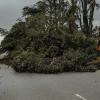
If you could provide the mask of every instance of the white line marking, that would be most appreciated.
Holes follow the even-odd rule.
[[[86,99],[80,95],[78,94],[76,94],[74,95],[83,100],[88,100]]]

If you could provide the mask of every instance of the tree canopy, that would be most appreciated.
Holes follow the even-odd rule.
[[[96,46],[96,42],[95,38],[89,37],[87,37],[87,34],[90,34],[92,29],[91,24],[92,26],[94,10],[96,4],[94,2],[86,0],[80,0],[82,1],[74,0],[42,0],[30,7],[27,6],[23,8],[23,16],[24,20],[16,22],[12,27],[9,33],[5,37],[1,44],[1,52],[8,52],[8,55],[5,57],[9,59],[9,60],[12,67],[13,68],[18,72],[29,72],[50,73],[54,73],[66,71],[96,71],[97,67],[93,65],[87,65],[87,63],[88,59],[92,56],[96,55],[95,46]],[[78,29],[79,25],[79,20],[80,22],[81,30]],[[89,16],[88,18],[88,14],[89,12]]]

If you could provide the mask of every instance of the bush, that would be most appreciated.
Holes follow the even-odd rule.
[[[67,47],[68,48],[64,48],[62,54],[61,54],[60,50],[61,48],[55,44],[51,44],[48,46],[46,46],[40,48],[41,50],[36,54],[34,54],[34,50],[29,51],[21,50],[21,52],[14,53],[12,54],[16,55],[13,60],[14,60],[14,62],[12,66],[13,67],[15,71],[20,72],[27,72],[44,73],[55,73],[64,72],[73,71],[80,72],[93,72],[97,70],[96,66],[92,65],[89,65],[88,67],[87,63],[88,59],[90,59],[96,53],[94,47],[95,44],[92,39],[90,39],[86,40],[86,37],[82,36],[81,37],[82,38],[78,39],[79,40],[73,38],[72,45],[74,44],[74,47],[68,44],[66,40],[65,41],[60,43],[61,46],[64,42],[65,44],[62,46],[67,45]],[[81,44],[83,44],[83,48],[82,46]],[[93,44],[93,46],[91,45],[89,44]],[[79,36],[76,37],[80,37],[80,35]],[[77,41],[76,42],[76,43],[73,42]],[[41,48],[42,48],[44,49],[42,50]],[[89,43],[86,42],[88,41]],[[69,48],[70,47],[72,48]]]
[[[90,72],[88,71],[93,72],[97,70],[97,67],[94,65],[87,65],[85,61],[86,61],[88,57],[86,53],[85,53],[80,50],[76,50],[76,52],[74,49],[70,49],[68,50],[64,53],[62,63],[64,64],[62,64],[64,67],[64,71],[68,71],[83,72]]]
[[[97,67],[94,65],[90,65],[86,66],[78,66],[75,71],[78,72],[96,72],[97,71]]]
[[[13,60],[12,69],[13,67],[15,71],[18,72],[35,72],[35,66],[36,68],[35,59],[35,54],[33,52],[23,51],[22,53],[16,56]]]
[[[13,67],[16,72],[28,72],[43,73],[56,73],[63,72],[63,67],[60,62],[58,64],[58,60],[54,60],[54,58],[49,59],[51,58],[45,58],[40,56],[36,56],[33,52],[25,51],[24,51],[20,54],[18,54],[13,60],[13,62],[12,69]]]
[[[45,53],[45,56],[50,58],[57,57],[55,56],[59,55],[59,47],[55,46],[53,46],[53,45],[49,47]]]
[[[82,33],[78,33],[68,34],[66,31],[58,29],[56,30],[49,30],[45,32],[45,31],[38,30],[38,27],[36,27],[36,29],[30,25],[28,25],[32,23],[27,23],[27,19],[26,22],[22,23],[19,23],[14,26],[13,27],[10,33],[5,38],[1,44],[1,47],[3,51],[7,50],[8,54],[10,60],[12,60],[12,64],[11,65],[14,70],[18,72],[27,72],[46,73],[57,73],[66,71],[78,71],[82,72],[87,71],[96,71],[96,67],[92,65],[88,66],[86,62],[96,56],[96,52],[95,48],[96,46],[96,42],[94,38],[88,37],[88,38]],[[17,36],[17,40],[16,38]]]
[[[68,71],[75,71],[76,67],[84,64],[84,59],[87,57],[85,53],[80,50],[76,50],[76,51],[73,49],[69,49],[65,51],[63,55],[63,58],[65,69],[63,70]]]
[[[38,65],[35,71],[41,73],[56,73],[63,72],[64,68],[63,64],[60,62],[62,61],[61,58],[57,57],[52,58],[51,59],[49,58],[41,58],[41,60],[39,60],[37,64],[38,64]]]

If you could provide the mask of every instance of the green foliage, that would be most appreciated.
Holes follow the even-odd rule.
[[[35,61],[35,54],[33,52],[23,51],[20,53],[15,57],[14,57],[13,61],[12,66],[15,70],[15,71],[20,72],[35,72],[35,66],[36,68]]]
[[[96,66],[91,66],[91,67],[86,65],[86,62],[85,62],[88,57],[88,55],[84,52],[82,50],[78,49],[75,51],[74,49],[70,49],[66,51],[63,55],[63,61],[62,59],[64,67],[64,71],[74,71],[78,72],[76,71],[83,72],[93,71],[91,70],[96,71],[96,69],[97,71]]]
[[[97,69],[95,65],[86,65],[85,60],[86,58],[87,60],[87,57],[86,53],[85,53],[80,50],[75,50],[70,48],[64,52],[62,56],[58,57],[54,55],[53,57],[50,57],[50,54],[49,57],[44,57],[45,54],[37,55],[32,52],[28,51],[22,51],[20,54],[19,52],[15,58],[14,56],[12,67],[13,67],[15,71],[20,72],[29,72],[42,73],[51,74],[49,73],[54,73],[69,72],[69,71],[74,72],[74,71],[79,72],[95,72]],[[51,51],[52,53],[52,50]]]
[[[65,65],[65,67],[66,65],[65,70],[70,70],[68,71],[72,70],[70,71],[75,71],[77,67],[78,66],[82,65],[86,56],[85,53],[81,52],[83,51],[77,50],[75,51],[74,49],[70,49],[68,50],[63,54]]]
[[[41,57],[36,56],[33,52],[28,51],[24,51],[20,53],[15,57],[14,57],[13,61],[12,66],[16,72],[28,72],[43,73],[55,73],[62,72],[63,71],[63,67],[59,61],[59,64],[57,60],[53,61],[55,60],[53,59]]]
[[[4,39],[1,43],[1,52],[4,52],[9,51],[7,52],[12,51],[15,49],[16,49],[16,48],[19,44],[20,46],[19,41],[21,42],[22,38],[24,38],[25,33],[24,35],[25,31],[25,23],[23,22],[19,22],[15,24],[10,31],[9,34],[6,35]]]
[[[76,5],[72,3],[70,5],[67,0],[67,2],[63,2],[63,0],[60,2],[55,2],[47,0],[42,1],[44,2],[38,2],[35,7],[29,8],[31,7],[25,7],[23,13],[25,17],[25,22],[21,21],[16,23],[11,29],[9,33],[5,37],[1,44],[1,51],[4,52],[8,52],[8,59],[12,61],[11,65],[14,70],[18,72],[26,72],[47,73],[56,73],[70,71],[82,71],[80,72],[96,71],[96,66],[92,65],[87,65],[87,63],[88,59],[92,58],[96,53],[95,49],[96,45],[96,42],[94,38],[89,37],[87,38],[82,32],[78,32],[78,30],[76,26],[76,19],[77,9]],[[66,5],[64,4],[68,4],[68,9],[65,9]],[[49,7],[53,6],[52,7],[52,8]]]
[[[38,72],[38,73],[47,73],[48,74],[49,73],[50,74],[50,73],[59,73],[59,72],[63,72],[64,66],[62,66],[62,64],[60,63],[61,61],[59,60],[59,58],[56,58],[54,57],[54,58],[40,58],[40,60],[38,60],[38,62],[37,62],[38,65],[36,69],[35,72]],[[38,59],[39,59],[39,58]]]
[[[13,57],[14,59],[13,68],[18,72],[28,72],[45,73],[56,73],[70,71],[75,71],[86,72],[91,71],[93,72],[97,70],[96,66],[92,65],[87,65],[87,59],[93,55],[91,54],[95,54],[95,40],[90,38],[87,39],[82,33],[77,33],[77,37],[76,35],[66,35],[66,37],[62,36],[62,37],[56,34],[56,37],[51,35],[50,35],[49,39],[48,37],[45,33],[43,38],[42,36],[39,40],[40,41],[43,43],[41,47],[40,45],[41,43],[34,41],[35,42],[38,44],[34,45],[32,47],[27,48],[32,51],[24,51],[22,50],[14,54],[13,52],[12,54],[17,57]],[[36,46],[38,46],[38,50],[32,48],[37,48]],[[34,52],[38,53],[36,54],[34,54]],[[39,34],[37,35],[38,37],[39,35]],[[37,50],[39,51],[37,52],[36,52]],[[50,39],[51,41],[48,40]],[[34,36],[36,37],[36,35]],[[68,41],[67,39],[68,37]],[[58,41],[59,39],[59,43]]]
[[[78,66],[76,70],[74,71],[79,72],[96,72],[97,70],[97,66],[95,65],[90,65],[88,66]]]

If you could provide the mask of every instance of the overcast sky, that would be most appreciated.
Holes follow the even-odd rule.
[[[17,19],[21,16],[22,10],[23,7],[28,5],[32,5],[34,3],[38,1],[39,0],[0,0],[0,27],[8,29],[12,27],[11,26],[16,22],[16,18]],[[98,10],[97,12],[96,10],[95,17],[95,24],[99,24],[100,22],[100,10]],[[97,0],[98,3],[100,3],[100,0]]]
[[[37,2],[39,0],[0,0],[0,27],[7,28],[7,29],[11,28],[11,27],[15,22],[22,14],[22,8],[25,6],[32,5],[32,4]]]

